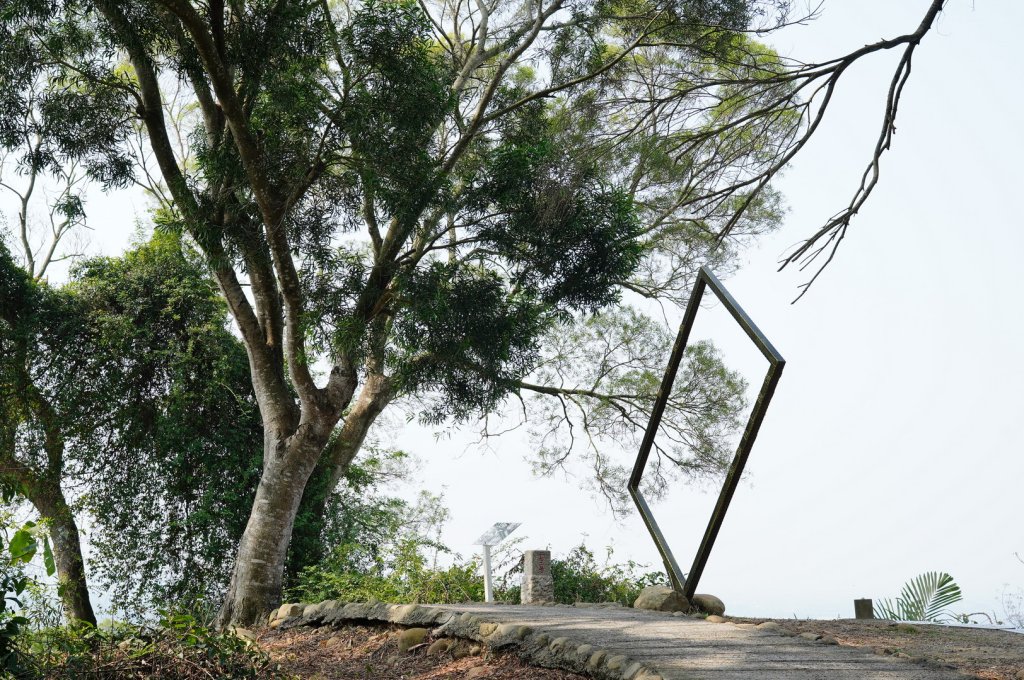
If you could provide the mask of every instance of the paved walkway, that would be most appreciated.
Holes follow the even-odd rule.
[[[461,637],[477,640],[494,649],[512,649],[533,664],[574,670],[600,680],[960,680],[967,677],[954,670],[929,667],[901,659],[876,655],[872,651],[826,644],[746,624],[720,623],[628,608],[464,604],[460,605],[395,605],[328,601],[316,604],[287,604],[271,617],[271,626],[338,625],[350,622],[377,621],[430,628],[434,637]]]
[[[624,608],[590,608],[493,605],[455,605],[430,607],[458,613],[469,612],[489,621],[530,626],[537,633],[547,633],[551,638],[566,637],[569,644],[586,645],[607,651],[608,655],[623,655],[658,673],[666,680],[752,680],[764,678],[811,680],[964,680],[959,672],[943,669],[932,669],[898,659],[876,655],[869,651],[826,644],[757,629],[751,624],[716,623]]]

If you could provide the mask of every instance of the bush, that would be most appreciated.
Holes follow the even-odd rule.
[[[553,559],[551,565],[556,602],[573,605],[578,602],[617,602],[630,607],[642,589],[651,585],[668,583],[662,572],[640,572],[645,566],[630,560],[623,564],[612,563],[613,549],[608,547],[604,566],[599,566],[593,554],[582,542],[563,559]]]
[[[393,550],[382,554],[371,569],[352,569],[352,555],[345,549],[338,549],[318,565],[306,568],[297,580],[297,585],[288,592],[288,600],[314,602],[330,599],[349,602],[377,601],[395,603],[458,603],[484,600],[484,578],[479,572],[480,562],[476,559],[462,560],[456,554],[454,564],[445,568],[430,566],[427,554],[432,552],[435,560],[439,553],[452,553],[447,547],[437,542],[411,538],[397,543]],[[562,559],[553,559],[551,565],[556,602],[567,604],[582,602],[618,602],[629,607],[644,587],[667,582],[663,573],[642,571],[643,566],[631,561],[621,564],[611,563],[613,552],[609,547],[604,565],[599,565],[592,552],[581,543]],[[513,541],[494,553],[493,562],[495,566],[494,597],[499,602],[518,603],[520,596],[519,577],[522,573],[521,541]]]
[[[397,542],[390,551],[378,555],[372,567],[366,570],[352,569],[353,549],[346,545],[336,548],[329,557],[318,564],[303,570],[297,579],[296,586],[288,591],[288,599],[311,602],[333,599],[350,602],[377,601],[399,603],[454,603],[483,600],[483,578],[477,574],[479,564],[474,560],[465,561],[459,560],[445,569],[429,566],[427,552],[432,549],[436,553],[451,552],[441,544],[411,538]]]
[[[269,657],[244,640],[233,635],[217,633],[200,624],[189,614],[165,612],[158,626],[138,626],[119,624],[95,628],[86,624],[54,628],[23,635],[21,642],[27,664],[13,677],[58,680],[87,677],[102,680],[108,679],[159,678],[179,680],[198,678],[284,678],[270,663]]]

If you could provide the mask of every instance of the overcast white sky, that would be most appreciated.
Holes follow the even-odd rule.
[[[953,573],[966,595],[961,611],[997,611],[1003,588],[1024,586],[1024,567],[1013,556],[1024,549],[1020,511],[1024,477],[1024,305],[1023,235],[1018,205],[1024,181],[1020,160],[1024,137],[1020,124],[1022,57],[1018,47],[1024,4],[1009,0],[953,0],[919,50],[900,111],[894,148],[883,160],[883,179],[830,268],[802,301],[789,305],[806,276],[794,271],[776,273],[778,257],[849,200],[879,130],[882,103],[896,54],[877,56],[850,72],[840,87],[829,119],[780,184],[791,209],[783,229],[746,254],[748,264],[725,284],[786,358],[786,369],[748,465],[749,479],[738,491],[698,590],[718,594],[733,614],[812,617],[852,616],[853,598],[895,596],[904,581],[926,570]],[[611,544],[620,560],[630,558],[659,567],[657,553],[638,517],[616,522],[578,478],[536,479],[530,475],[525,442],[512,436],[481,452],[468,435],[437,442],[431,432],[412,427],[401,433],[397,443],[425,459],[415,487],[445,493],[453,518],[444,537],[455,550],[472,553],[472,541],[495,520],[523,521],[527,546],[563,553],[583,540],[598,553]],[[777,36],[771,41],[782,53],[811,61],[915,29],[930,0],[827,0],[820,20]],[[680,486],[654,510],[684,570],[689,566],[718,491]],[[123,249],[145,204],[140,198],[90,197],[94,249],[113,254]],[[693,338],[712,337],[757,390],[765,364],[719,308],[703,311]]]

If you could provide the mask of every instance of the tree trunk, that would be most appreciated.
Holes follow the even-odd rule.
[[[97,622],[91,603],[87,583],[78,527],[61,489],[57,483],[37,485],[29,497],[30,501],[40,514],[50,521],[49,531],[58,578],[58,591],[67,618],[88,623],[95,626]]]
[[[304,493],[298,514],[298,519],[287,562],[287,575],[292,579],[305,567],[319,562],[324,556],[322,539],[326,515],[327,501],[348,470],[350,465],[361,448],[372,425],[394,397],[393,387],[386,377],[378,373],[369,373],[358,397],[351,407],[338,433],[328,449],[318,462]]]
[[[263,472],[248,522],[240,542],[228,591],[217,619],[217,625],[222,628],[229,625],[250,626],[280,604],[285,559],[299,505],[307,482],[325,446],[333,423],[317,423],[315,427],[303,423],[291,437],[268,435]]]

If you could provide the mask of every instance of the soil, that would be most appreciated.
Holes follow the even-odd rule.
[[[840,645],[872,649],[876,653],[912,659],[934,665],[957,669],[971,676],[985,680],[1024,680],[1024,634],[988,629],[933,625],[895,623],[887,621],[857,620],[853,619],[823,620],[771,619],[728,617],[733,622],[758,624],[769,620],[774,621],[792,634],[811,633],[834,639]]]
[[[471,678],[481,680],[583,680],[584,676],[557,670],[530,667],[511,654],[494,655],[469,642],[461,641],[449,652],[427,657],[427,644],[414,647],[404,654],[398,651],[398,638],[401,628],[389,626],[353,626],[285,629],[269,629],[258,632],[257,643],[284,673],[308,680],[467,680]],[[472,654],[458,658],[461,654]]]

